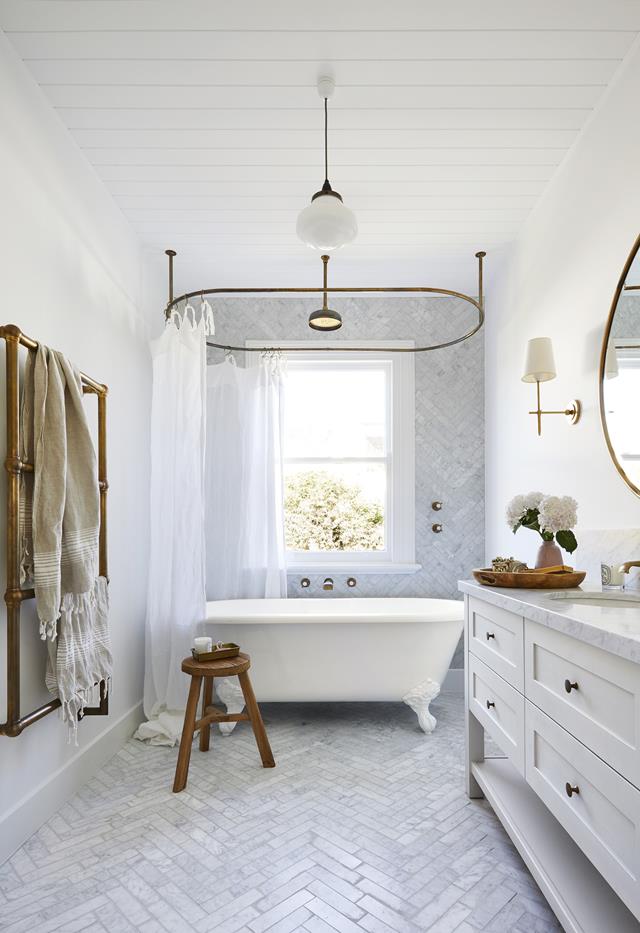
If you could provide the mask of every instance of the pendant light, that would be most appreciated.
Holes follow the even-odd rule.
[[[330,257],[323,254],[321,258],[324,265],[323,276],[323,305],[322,309],[316,310],[310,315],[308,323],[310,328],[321,331],[333,331],[339,329],[342,325],[342,319],[339,313],[327,307],[327,267]]]
[[[318,92],[324,100],[324,133],[325,179],[322,189],[314,194],[310,205],[303,209],[298,217],[296,230],[299,238],[311,248],[329,251],[339,248],[353,241],[358,232],[357,223],[354,213],[344,205],[341,195],[333,190],[328,179],[328,100],[333,94],[335,86],[333,78],[325,76],[318,79]]]

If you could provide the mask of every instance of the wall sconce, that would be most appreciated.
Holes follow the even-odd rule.
[[[577,424],[581,415],[581,403],[577,400],[572,400],[571,407],[563,410],[543,411],[541,406],[540,383],[553,380],[557,375],[551,338],[541,337],[528,340],[524,371],[522,382],[536,383],[537,393],[537,410],[528,412],[537,416],[538,436],[542,434],[542,415],[563,414],[569,419],[571,424]]]

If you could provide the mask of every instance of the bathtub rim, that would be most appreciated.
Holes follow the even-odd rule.
[[[279,624],[351,624],[368,623],[392,625],[398,623],[451,623],[461,626],[464,620],[464,601],[456,599],[423,597],[302,597],[294,598],[220,600],[207,602],[204,624],[237,624],[244,625]]]

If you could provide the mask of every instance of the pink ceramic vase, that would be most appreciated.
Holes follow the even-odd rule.
[[[560,565],[564,563],[561,549],[554,541],[543,541],[537,553],[535,568],[541,568]]]

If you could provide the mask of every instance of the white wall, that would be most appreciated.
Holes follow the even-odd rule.
[[[0,33],[0,250],[2,322],[18,324],[26,334],[66,353],[83,371],[108,384],[108,470],[110,483],[108,513],[112,636],[115,668],[109,718],[87,718],[79,730],[80,749],[66,744],[66,731],[55,712],[29,728],[18,738],[0,737],[0,860],[47,816],[50,810],[113,751],[137,720],[142,693],[146,567],[148,547],[148,442],[150,370],[146,329],[138,311],[140,262],[138,244],[126,221]],[[32,608],[27,604],[22,627],[23,672],[22,705],[25,713],[49,699],[43,685],[44,647],[38,638]],[[5,720],[5,617],[0,610],[0,720]],[[0,567],[4,567],[4,474],[0,486]],[[4,403],[1,404],[0,449],[4,449]],[[4,399],[4,370],[0,374],[0,396]]]
[[[507,261],[493,278],[487,301],[486,382],[487,560],[499,554],[532,558],[540,538],[522,529],[515,539],[504,523],[504,505],[513,494],[536,489],[552,494],[571,494],[579,501],[579,529],[632,529],[640,526],[640,501],[621,481],[607,453],[600,424],[597,375],[602,334],[619,275],[640,228],[640,123],[636,117],[640,90],[640,52],[637,42],[603,101],[538,204]],[[537,437],[534,418],[526,413],[535,406],[535,387],[520,382],[526,339],[545,335],[553,337],[559,378],[542,386],[543,408],[564,408],[573,397],[583,401],[582,422],[573,428],[559,415],[544,419],[542,438]]]

